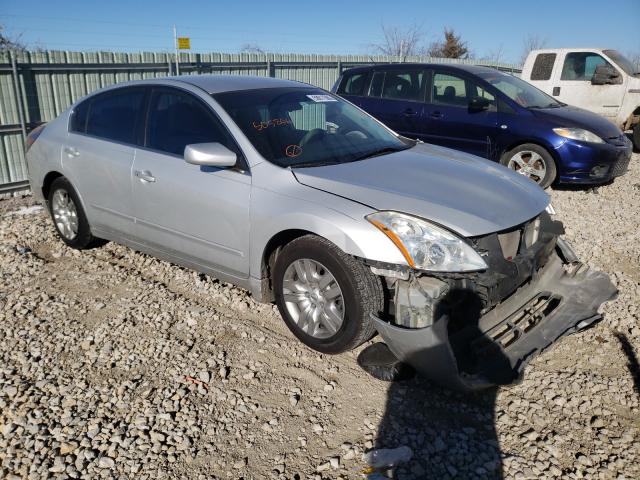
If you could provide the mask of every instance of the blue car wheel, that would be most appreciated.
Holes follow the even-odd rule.
[[[538,184],[541,188],[547,188],[555,180],[557,171],[554,160],[546,149],[538,145],[527,143],[518,146],[504,153],[501,158],[500,163],[505,166],[525,176]]]

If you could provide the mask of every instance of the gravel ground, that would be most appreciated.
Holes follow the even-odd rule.
[[[621,292],[617,301],[604,307],[605,320],[592,329],[567,338],[530,364],[522,384],[469,396],[452,393],[419,379],[390,385],[368,377],[355,363],[357,352],[331,357],[305,349],[287,330],[273,306],[255,303],[245,291],[112,243],[87,252],[74,252],[57,239],[44,210],[24,209],[33,205],[31,197],[0,201],[0,478],[288,478],[360,478],[363,467],[362,452],[374,447],[410,446],[414,458],[396,471],[398,478],[541,478],[640,478],[640,374],[636,355],[640,355],[640,326],[638,319],[640,268],[640,155],[635,154],[629,174],[610,185],[593,190],[553,189],[553,204],[567,228],[567,237],[584,262],[609,273]]]

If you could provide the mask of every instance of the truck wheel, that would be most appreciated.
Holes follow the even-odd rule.
[[[76,249],[82,249],[91,248],[102,241],[91,235],[90,227],[85,213],[78,197],[71,183],[64,177],[60,177],[55,179],[50,188],[47,201],[50,214],[57,232],[61,239],[69,246]]]
[[[634,150],[637,152],[640,152],[640,123],[639,123],[634,126],[632,139],[633,139]]]
[[[306,235],[288,243],[277,257],[273,272],[273,281],[276,303],[285,322],[294,335],[309,347],[322,353],[335,354],[351,350],[371,338],[376,331],[369,315],[381,313],[383,306],[383,292],[380,280],[361,262],[342,251],[326,239],[313,235]]]
[[[556,167],[555,162],[552,157],[546,149],[536,144],[522,144],[503,154],[500,160],[501,164],[529,178],[537,183],[541,188],[546,188],[556,179]]]

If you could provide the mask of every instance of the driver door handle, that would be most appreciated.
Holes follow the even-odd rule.
[[[444,117],[444,114],[438,111],[433,111],[435,112],[431,112],[430,116],[435,119],[439,119]]]
[[[406,116],[415,116],[419,113],[411,108],[407,108],[407,109],[403,111],[403,115]]]
[[[134,173],[137,178],[139,178],[140,181],[144,183],[152,183],[156,182],[156,180],[153,176],[151,172],[147,170],[136,170]]]

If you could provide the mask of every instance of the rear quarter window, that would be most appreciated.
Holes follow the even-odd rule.
[[[80,133],[85,133],[86,131],[87,116],[89,108],[90,100],[87,100],[80,103],[75,107],[73,109],[70,120],[69,129],[70,131]]]
[[[556,53],[542,53],[537,55],[533,65],[530,80],[549,80],[552,74],[553,68],[556,58]]]
[[[366,82],[368,76],[368,72],[364,72],[360,73],[357,73],[345,75],[338,90],[338,94],[351,95],[363,95]]]

